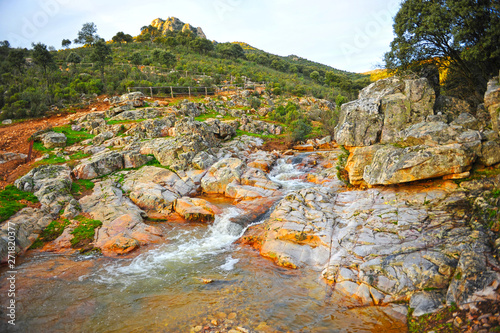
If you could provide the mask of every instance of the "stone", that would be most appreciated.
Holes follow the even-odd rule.
[[[120,96],[117,96],[109,98],[109,103],[113,105],[116,104],[126,103],[126,102],[139,100],[146,97],[144,95],[142,92],[129,92],[131,93],[124,94]]]
[[[2,121],[3,126],[4,125],[7,125],[12,124],[12,119],[6,119]]]
[[[92,140],[93,144],[95,145],[99,145],[103,143],[105,141],[114,137],[114,133],[110,131],[105,131],[95,136]]]
[[[460,114],[457,118],[452,121],[450,125],[462,126],[463,128],[475,130],[481,130],[482,128],[481,124],[480,123],[472,114],[465,112]]]
[[[207,201],[203,199],[197,198],[182,197],[176,200],[174,206],[174,210],[185,219],[189,221],[200,221],[205,222],[214,220],[216,214],[220,214],[222,212],[217,207],[211,204]]]
[[[479,159],[480,162],[486,166],[496,165],[494,164],[500,163],[500,146],[498,142],[496,141],[488,141],[482,144],[482,146],[481,153]]]
[[[447,118],[448,122],[450,122],[458,118],[460,114],[467,113],[471,113],[471,106],[465,101],[459,99],[455,97],[441,95],[436,99],[435,108],[436,113],[440,112]]]
[[[383,147],[382,145],[371,145],[373,146],[361,147],[357,147],[352,150],[347,160],[345,168],[349,175],[349,182],[353,185],[357,186],[360,185],[365,184],[363,178],[365,167],[371,164],[374,156],[377,151]]]
[[[485,103],[484,104],[485,109],[488,110],[490,117],[492,125],[492,129],[496,132],[497,137],[498,135],[498,120],[500,112],[500,77],[494,77],[488,82],[487,87],[484,98]]]
[[[26,160],[27,156],[27,155],[20,153],[4,152],[6,153],[0,153],[0,164],[2,164],[9,161],[22,160]]]
[[[425,314],[433,313],[444,307],[445,294],[441,291],[421,291],[413,294],[410,299],[409,307],[413,309],[412,317],[417,317],[421,316]]]
[[[242,160],[235,158],[228,158],[220,161],[212,165],[205,176],[201,179],[201,185],[203,192],[208,193],[215,193],[224,194],[228,185],[234,181],[239,182],[245,166]]]
[[[217,159],[216,157],[204,151],[203,151],[199,153],[193,158],[192,163],[193,167],[199,170],[205,170],[212,166],[215,162],[216,163]]]
[[[468,170],[475,159],[475,154],[460,144],[451,144],[442,146],[432,147],[423,145],[406,148],[399,148],[391,146],[387,146],[377,151],[371,164],[365,168],[363,178],[368,185],[385,185],[401,183],[424,179],[440,177],[451,174],[459,174]]]
[[[123,153],[124,168],[138,168],[144,165],[150,161],[153,160],[153,156],[143,155],[137,150],[138,151],[128,151]]]
[[[81,161],[80,160],[80,164],[75,167],[72,171],[76,179],[91,179],[103,176],[124,168],[124,158],[122,153],[114,151],[104,151]]]
[[[15,181],[14,185],[19,189],[25,191],[33,192],[43,206],[48,208],[52,214],[56,214],[68,204],[73,198],[71,194],[71,187],[72,183],[71,176],[71,171],[67,165],[42,165],[33,169],[28,173],[26,175]]]
[[[58,147],[64,147],[66,144],[67,139],[64,133],[50,132],[46,132],[41,138],[41,139],[45,148],[50,149]]]

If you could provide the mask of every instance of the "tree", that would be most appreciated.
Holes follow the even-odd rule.
[[[73,52],[71,52],[67,58],[65,62],[73,64],[73,71],[76,71],[76,65],[80,63],[82,59],[77,53]]]
[[[124,42],[129,43],[133,41],[133,37],[129,34],[124,34],[126,33],[119,31],[116,35],[112,37],[112,41],[116,43],[120,43],[120,44]]]
[[[25,59],[27,51],[26,49],[11,49],[7,57],[7,61],[10,67],[12,67],[16,69],[21,73],[23,73],[23,69],[25,64]]]
[[[315,82],[319,82],[320,75],[318,71],[314,71],[310,74],[310,78]]]
[[[33,48],[33,54],[32,56],[34,63],[41,67],[42,67],[44,75],[46,76],[47,84],[47,88],[49,84],[47,73],[47,69],[49,69],[55,66],[55,63],[52,55],[45,44],[39,43],[34,43],[32,44]]]
[[[177,61],[177,59],[175,55],[168,51],[166,51],[161,55],[160,62],[170,68],[174,67],[174,66]]]
[[[245,56],[243,48],[239,44],[229,43],[219,43],[221,44],[217,44],[215,48],[218,53],[225,58],[232,58],[236,59],[238,58],[242,58]]]
[[[68,39],[63,39],[61,44],[62,46],[63,47],[67,49],[71,44],[72,42]]]
[[[496,73],[500,67],[500,49],[497,44],[500,39],[500,3],[496,0],[480,0],[476,1],[456,0],[440,0],[436,1],[406,0],[402,4],[396,16],[393,27],[396,37],[391,43],[391,49],[385,56],[386,67],[399,71],[413,70],[425,61],[439,62],[440,66],[457,72],[473,94],[471,101],[477,103],[481,102],[488,79]]]
[[[142,55],[138,52],[136,52],[132,54],[129,59],[132,63],[132,64],[136,65],[136,66],[141,64],[142,62]]]
[[[92,52],[90,55],[90,60],[95,63],[95,64],[100,71],[101,75],[102,81],[104,81],[104,72],[105,66],[112,63],[112,51],[110,47],[106,43],[104,39],[100,39],[94,43]]]
[[[214,49],[214,47],[213,43],[209,40],[205,38],[196,38],[191,41],[190,40],[189,46],[195,51],[201,54],[205,54]]]
[[[78,44],[82,44],[86,46],[88,46],[92,45],[97,42],[100,38],[96,33],[97,33],[97,29],[96,25],[92,22],[88,22],[88,23],[83,24],[82,28],[78,33],[77,37],[74,41],[74,43]]]
[[[143,26],[141,29],[141,33],[138,40],[141,41],[145,41],[149,40],[151,43],[157,37],[161,36],[162,35],[161,31],[151,25],[147,25],[149,26]]]

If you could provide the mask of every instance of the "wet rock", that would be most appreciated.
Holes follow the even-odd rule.
[[[202,190],[206,193],[215,193],[224,194],[228,185],[234,181],[239,182],[245,166],[242,160],[235,158],[227,158],[229,159],[224,159],[214,164],[208,171],[206,175],[202,178],[201,183]]]
[[[225,196],[239,200],[254,200],[252,199],[263,197],[277,196],[281,193],[274,191],[265,189],[261,187],[258,187],[246,185],[242,185],[234,183],[229,183],[226,188],[225,192]]]
[[[52,220],[48,211],[41,209],[30,208],[28,207],[21,210],[0,226],[0,264],[7,263],[12,257],[9,258],[9,254],[21,255],[31,246],[38,237],[38,235]],[[9,243],[12,239],[15,243],[15,248],[13,252],[11,247],[10,249]]]
[[[269,172],[272,166],[273,166],[277,159],[276,155],[273,154],[268,152],[260,151],[258,151],[248,156],[247,163],[248,167],[255,168],[259,169],[265,172]]]
[[[215,206],[211,204],[207,201],[203,199],[197,198],[182,197],[175,201],[174,209],[176,213],[177,213],[187,220],[192,221],[213,221],[216,214],[219,214],[221,211]]]
[[[43,134],[41,138],[41,140],[45,148],[50,149],[58,147],[64,147],[66,144],[67,139],[64,133],[50,132],[46,132],[48,133]]]
[[[387,146],[377,151],[370,166],[366,166],[363,178],[369,185],[374,185],[378,184],[383,185],[395,184],[423,179],[439,177],[450,174],[458,174],[467,171],[475,159],[475,154],[460,144],[453,144],[436,147],[423,146],[417,146],[406,148],[399,148],[391,146]]]
[[[122,152],[110,151],[104,151],[93,156],[89,158],[83,160],[73,169],[73,173],[76,179],[91,179],[106,175],[118,170],[124,169],[124,160]]]
[[[157,242],[161,240],[162,233],[158,228],[146,225],[142,218],[146,214],[141,209],[134,204],[131,200],[124,196],[122,192],[111,179],[105,181],[96,183],[93,193],[79,200],[83,212],[89,213],[94,219],[101,221],[103,225],[98,231],[94,245],[102,250],[104,255],[112,255],[128,253],[139,246]]]

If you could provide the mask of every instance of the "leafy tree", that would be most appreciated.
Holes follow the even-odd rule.
[[[9,65],[10,66],[16,69],[22,74],[25,63],[25,58],[27,53],[27,49],[11,49],[7,57],[7,61]]]
[[[100,38],[97,34],[97,29],[96,25],[92,22],[88,22],[88,23],[83,24],[82,28],[78,33],[77,37],[74,41],[74,43],[78,44],[82,44],[86,46],[92,45],[97,42]]]
[[[189,46],[195,51],[201,54],[205,54],[209,52],[210,51],[214,50],[214,46],[212,42],[205,38],[196,38],[189,43]]]
[[[98,69],[100,70],[101,74],[102,81],[104,81],[104,72],[105,66],[112,63],[112,51],[110,47],[105,43],[104,39],[100,39],[94,43],[92,52],[90,55],[90,60],[95,63]]]
[[[227,58],[234,58],[232,59],[242,58],[245,56],[243,48],[239,44],[229,43],[221,43],[216,45],[215,49],[217,53],[219,53],[222,57]]]
[[[160,60],[160,62],[170,68],[175,66],[177,59],[175,55],[168,51],[166,51],[162,53]]]
[[[139,52],[135,52],[129,58],[132,63],[132,64],[136,65],[136,66],[141,64],[142,62],[142,56]]]
[[[162,35],[161,31],[151,25],[147,25],[149,26],[145,26],[141,27],[141,33],[138,39],[140,41],[148,41],[153,42],[154,39]]]
[[[129,34],[125,34],[125,33],[121,31],[117,33],[116,34],[116,35],[112,37],[112,41],[116,43],[120,43],[120,44],[124,42],[127,43],[129,43],[133,41],[133,37]]]
[[[41,67],[43,70],[44,75],[46,76],[47,82],[47,88],[48,86],[48,82],[47,69],[51,68],[55,66],[55,63],[52,55],[45,44],[39,43],[33,44],[35,43],[32,44],[33,48],[33,54],[32,56],[34,63]]]
[[[314,71],[310,74],[310,78],[315,82],[319,82],[320,75],[318,71]]]
[[[476,103],[481,101],[486,87],[487,80],[500,69],[500,49],[498,45],[500,38],[500,3],[496,0],[481,0],[477,1],[455,0],[424,1],[420,0],[405,0],[395,18],[394,28],[395,38],[391,43],[391,49],[385,56],[386,67],[397,70],[412,70],[422,62],[430,59],[434,61],[441,61],[440,65],[458,72],[470,90],[474,92],[473,98]]]
[[[76,71],[76,65],[80,63],[82,59],[77,53],[73,52],[71,52],[67,58],[66,61],[68,63],[72,63],[73,65],[73,71]]]
[[[63,39],[61,44],[62,46],[63,47],[67,49],[71,44],[72,43],[71,40],[67,39]]]
[[[312,128],[310,122],[305,119],[300,119],[293,121],[290,126],[291,132],[291,136],[293,141],[303,141],[310,132],[311,134]]]

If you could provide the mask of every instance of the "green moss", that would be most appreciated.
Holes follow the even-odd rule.
[[[136,120],[109,120],[106,122],[110,125],[120,124],[131,123],[137,123],[145,121],[147,119],[138,119]]]
[[[38,199],[31,193],[22,191],[18,189],[12,185],[7,185],[4,190],[0,191],[0,222],[6,220],[23,208],[27,205],[20,201],[25,200],[33,203],[37,203]]]
[[[66,218],[61,220],[56,220],[51,222],[42,232],[34,243],[30,247],[30,249],[34,249],[42,247],[44,243],[49,242],[56,239],[62,234],[64,230],[70,223]]]
[[[74,236],[71,240],[72,247],[76,247],[81,244],[86,242],[90,242],[94,239],[95,229],[102,226],[102,222],[98,220],[89,219],[82,216],[78,216],[74,218],[79,221],[79,225],[70,233]]]
[[[253,133],[240,130],[236,130],[236,135],[237,137],[245,135],[249,136],[262,138],[267,139],[275,139],[279,137],[280,136],[274,135],[266,135]]]
[[[71,189],[71,193],[74,194],[82,194],[80,193],[84,190],[89,190],[93,189],[95,185],[92,181],[84,179],[78,179],[72,183]]]
[[[58,127],[53,128],[53,132],[63,133],[66,135],[67,139],[66,146],[70,146],[76,143],[95,137],[95,135],[90,134],[84,131],[75,131],[71,129],[71,125],[67,124],[69,125],[65,125]]]

